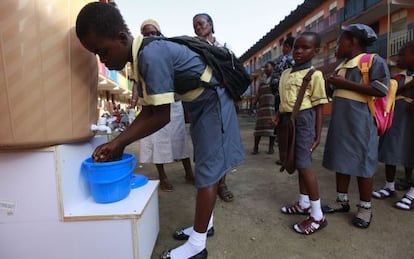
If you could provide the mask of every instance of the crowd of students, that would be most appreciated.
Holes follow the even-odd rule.
[[[342,61],[331,76],[326,79],[320,70],[313,71],[312,60],[320,50],[321,38],[316,32],[304,32],[298,35],[293,45],[292,56],[295,64],[281,73],[278,90],[280,103],[270,120],[274,128],[289,120],[302,81],[309,71],[313,72],[296,119],[296,166],[298,170],[299,188],[299,200],[281,208],[282,213],[307,215],[305,219],[293,225],[293,230],[304,235],[314,234],[328,225],[324,213],[350,212],[348,189],[351,176],[357,176],[359,195],[358,210],[352,221],[356,227],[367,228],[372,220],[371,197],[386,198],[395,194],[395,166],[412,168],[413,128],[413,96],[412,78],[414,71],[414,43],[410,42],[403,46],[398,55],[397,66],[403,70],[398,77],[399,89],[393,126],[379,139],[374,121],[367,104],[367,96],[386,96],[390,78],[390,72],[384,59],[376,54],[369,70],[370,83],[363,83],[358,64],[360,58],[377,38],[375,32],[368,26],[361,24],[352,24],[343,28],[338,40],[336,55]],[[98,163],[120,158],[126,146],[136,140],[141,139],[161,129],[171,120],[171,106],[179,95],[191,119],[191,135],[194,147],[194,170],[197,192],[194,225],[180,230],[173,234],[175,239],[188,241],[178,247],[164,252],[160,258],[207,258],[206,241],[208,236],[214,235],[213,213],[220,182],[228,172],[244,162],[244,154],[234,102],[213,75],[208,82],[215,87],[199,87],[181,89],[182,85],[174,85],[174,78],[194,80],[194,75],[202,76],[208,68],[199,55],[182,45],[161,39],[152,41],[140,50],[142,37],[133,39],[118,9],[108,4],[97,2],[87,4],[79,13],[76,24],[76,33],[84,48],[98,55],[107,68],[121,70],[128,61],[133,64],[134,78],[139,84],[138,94],[142,104],[141,112],[128,128],[113,140],[96,148],[92,156]],[[321,141],[322,116],[322,105],[328,102],[328,96],[332,97],[332,111],[324,153],[323,166],[335,173],[337,192],[335,202],[322,207],[318,189],[317,178],[312,169],[312,154]],[[214,32],[212,20],[206,13],[194,16],[193,23],[196,34],[211,44],[216,44],[210,38],[198,34],[204,29]],[[387,181],[384,188],[373,192],[373,177],[377,170],[378,160],[386,164]],[[410,210],[414,207],[414,186],[395,205],[399,209]]]

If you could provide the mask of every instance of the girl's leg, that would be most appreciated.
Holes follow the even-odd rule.
[[[273,154],[274,152],[275,137],[274,136],[272,137],[273,136],[269,137],[269,143],[268,152],[266,153],[270,154]]]
[[[190,158],[185,158],[181,160],[185,171],[185,178],[186,182],[188,182],[194,184],[194,177],[191,163]]]
[[[371,177],[369,178],[357,177],[359,191],[360,197],[360,202],[358,206],[358,212],[352,222],[356,227],[363,228],[367,228],[370,224],[372,216],[371,203],[371,197],[373,182],[373,178]]]
[[[385,164],[385,171],[386,179],[385,186],[378,190],[372,192],[372,197],[380,199],[391,197],[395,194],[395,184],[396,166],[394,165]]]
[[[196,204],[196,209],[194,225],[194,231],[192,232],[188,241],[182,245],[176,248],[171,251],[171,258],[188,258],[193,256],[201,252],[205,249],[206,245],[207,234],[207,230],[210,218],[215,205],[217,189],[217,185],[207,187],[198,189],[197,193]]]
[[[337,195],[336,202],[333,203],[323,207],[322,209],[324,213],[346,212],[350,210],[348,194],[348,190],[350,181],[350,175],[347,175],[336,172],[336,183]]]
[[[336,182],[337,192],[339,193],[343,193],[347,194],[348,192],[349,185],[351,176],[349,175],[342,174],[338,172],[336,174]]]
[[[304,234],[312,234],[319,230],[327,225],[327,222],[323,216],[319,194],[316,176],[313,173],[309,167],[304,169],[298,169],[299,173],[299,178],[300,190],[301,194],[308,193],[309,195],[311,209],[310,212],[310,216],[304,220],[298,223],[293,225],[294,230],[299,233]]]
[[[259,152],[259,145],[261,137],[262,136],[255,136],[254,139],[254,146],[253,150],[251,154],[258,154]]]
[[[217,192],[219,196],[222,200],[226,202],[230,202],[233,201],[234,197],[233,193],[229,190],[228,189],[228,188],[225,181],[226,179],[226,175],[225,175],[219,180]]]
[[[413,168],[409,167],[405,167],[405,178],[398,178],[398,179],[395,184],[395,188],[398,190],[408,190],[413,182],[412,175]]]
[[[169,181],[166,175],[163,164],[156,164],[156,167],[158,172],[160,183],[160,189],[163,191],[171,191],[173,190],[173,186],[172,185]]]
[[[396,166],[394,165],[387,165],[386,163],[385,167],[386,181],[389,182],[394,182],[395,180],[396,170]]]

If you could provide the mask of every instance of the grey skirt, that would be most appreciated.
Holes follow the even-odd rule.
[[[191,119],[190,131],[194,148],[195,174],[195,183],[197,188],[207,187],[216,184],[225,174],[244,162],[244,151],[241,138],[238,120],[235,108],[234,102],[223,88],[218,87],[217,89],[206,88],[202,94],[195,100],[184,104],[189,111]]]
[[[414,112],[410,108],[410,104],[402,100],[397,100],[395,104],[394,115],[391,128],[386,131],[384,135],[380,138],[378,159],[379,161],[389,165],[412,167],[414,167]]]
[[[328,169],[337,172],[348,175],[368,178],[373,176],[377,170],[378,162],[378,142],[377,129],[373,118],[368,108],[367,104],[339,97],[334,97],[331,118],[326,140],[323,159],[323,166]]]

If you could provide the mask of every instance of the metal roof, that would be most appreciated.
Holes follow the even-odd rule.
[[[311,12],[321,5],[325,1],[321,0],[305,0],[301,5],[297,5],[299,6],[287,16],[285,18],[258,41],[243,54],[238,58],[243,62],[244,62],[259,51],[270,43],[293,27],[299,20],[306,16]]]

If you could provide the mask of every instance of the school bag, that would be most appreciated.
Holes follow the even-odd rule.
[[[176,37],[148,37],[143,40],[140,50],[144,48],[148,43],[154,40],[166,40],[187,46],[190,49],[200,55],[203,60],[212,70],[214,77],[218,80],[219,84],[227,90],[233,100],[238,101],[242,99],[242,96],[249,86],[251,82],[250,77],[247,73],[243,65],[239,59],[235,57],[234,53],[227,48],[215,46],[200,38],[187,36],[178,36]],[[203,82],[193,80],[186,82],[180,81],[178,84],[190,87],[195,84],[204,86],[205,87],[214,87],[214,85]]]
[[[377,130],[378,136],[382,136],[386,130],[390,128],[392,124],[393,115],[394,111],[395,99],[398,86],[398,82],[394,79],[390,79],[390,82],[386,96],[382,97],[368,97],[368,106],[375,120],[377,126]],[[367,53],[367,54],[362,55],[358,63],[358,68],[360,69],[363,79],[364,84],[369,84],[370,81],[369,76],[369,71],[372,65],[373,59],[376,54],[371,54]]]

